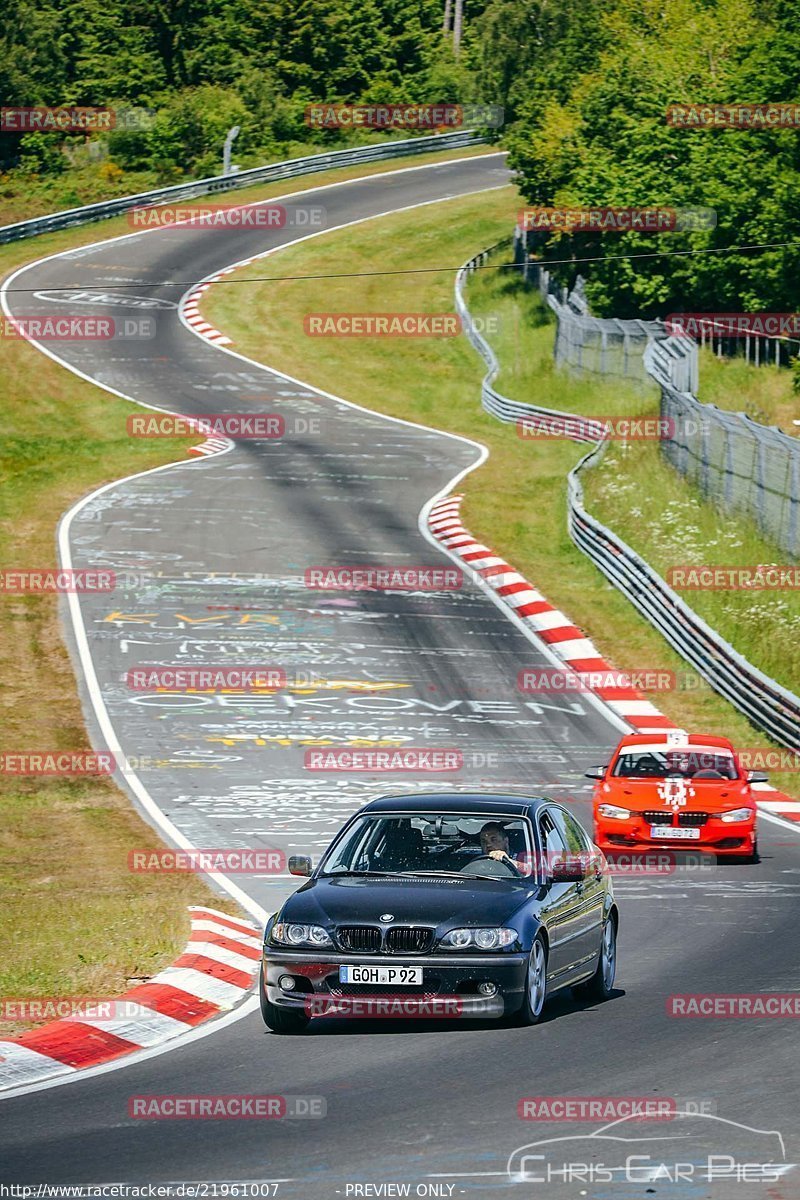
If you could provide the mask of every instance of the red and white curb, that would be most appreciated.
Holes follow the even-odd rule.
[[[218,282],[224,274],[230,273],[230,269],[226,269],[199,286],[186,297],[181,306],[181,311],[187,322],[196,332],[208,340],[218,345],[231,345],[231,339],[207,322],[200,313],[199,304],[203,294],[208,288],[212,282]]]
[[[530,582],[490,548],[478,542],[462,523],[459,515],[463,495],[444,497],[433,505],[428,516],[428,526],[433,536],[491,588],[516,617],[523,621],[548,648],[571,672],[612,674],[616,670],[600,653],[589,638],[564,614],[553,606]],[[675,724],[634,687],[601,687],[591,690],[636,733],[654,733],[676,728]],[[760,809],[791,821],[800,822],[800,803],[767,784],[753,784],[753,790],[771,797],[757,802]]]
[[[188,452],[205,457],[212,456],[229,448],[231,443],[228,439],[221,437],[212,437],[201,443],[196,446],[190,447]]]
[[[122,1016],[95,1016],[91,1014],[57,1020],[13,1038],[0,1040],[0,1091],[75,1073],[179,1037],[201,1024],[235,1007],[250,991],[258,973],[261,953],[261,931],[253,924],[210,908],[191,906],[191,934],[185,951],[173,964],[148,981],[117,998]],[[108,1011],[113,1014],[115,1001],[108,1001]],[[105,1014],[106,1006],[97,1004],[97,1011]]]
[[[223,277],[251,264],[262,256],[256,255],[226,268],[214,275],[208,277],[185,297],[181,303],[180,312],[188,323],[196,333],[215,344],[222,346],[233,344],[232,339],[207,322],[200,312],[199,306],[204,294],[213,283],[221,282]]]

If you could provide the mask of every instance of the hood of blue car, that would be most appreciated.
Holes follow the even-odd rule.
[[[384,878],[351,876],[327,877],[311,880],[284,903],[279,920],[327,926],[345,924],[422,924],[434,926],[497,926],[506,924],[517,910],[540,890],[535,885],[498,880],[462,879],[431,875],[414,877],[388,876]]]

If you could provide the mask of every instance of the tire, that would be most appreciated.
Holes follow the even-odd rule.
[[[751,865],[757,864],[761,861],[758,848],[757,838],[753,845],[752,850],[749,854],[743,855],[730,856],[729,861],[736,863]]]
[[[608,1000],[613,993],[616,964],[617,919],[612,913],[604,924],[600,957],[594,975],[588,980],[572,989],[581,1000],[598,1003]]]
[[[266,997],[263,976],[263,964],[259,977],[259,991],[261,1014],[265,1025],[275,1033],[284,1034],[298,1034],[304,1032],[309,1024],[310,1019],[302,1010],[283,1009],[271,1003]]]
[[[537,934],[532,947],[526,978],[525,993],[521,1007],[516,1014],[516,1023],[528,1026],[537,1024],[541,1018],[546,998],[547,950],[542,934]]]

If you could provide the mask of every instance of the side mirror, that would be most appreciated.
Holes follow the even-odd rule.
[[[596,766],[583,773],[585,777],[590,779],[599,780],[604,778],[608,766]]]
[[[768,782],[768,773],[761,771],[749,771],[747,774],[747,780],[751,783],[764,783]]]
[[[288,858],[288,870],[291,875],[309,877],[312,873],[312,861],[309,856],[301,855],[293,855]]]
[[[550,875],[551,881],[555,883],[565,883],[583,880],[586,873],[586,865],[584,859],[579,856],[572,855],[557,860],[551,865]]]

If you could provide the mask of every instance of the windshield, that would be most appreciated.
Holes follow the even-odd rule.
[[[664,778],[668,776],[678,776],[701,781],[718,779],[733,780],[738,777],[736,766],[731,753],[719,747],[666,747],[662,745],[640,746],[630,748],[616,759],[612,773],[615,777],[642,778]]]
[[[384,814],[366,815],[356,821],[328,853],[321,865],[322,874],[453,874],[510,879],[530,876],[532,859],[528,822],[521,818],[495,817],[489,815],[427,812],[423,814]]]

